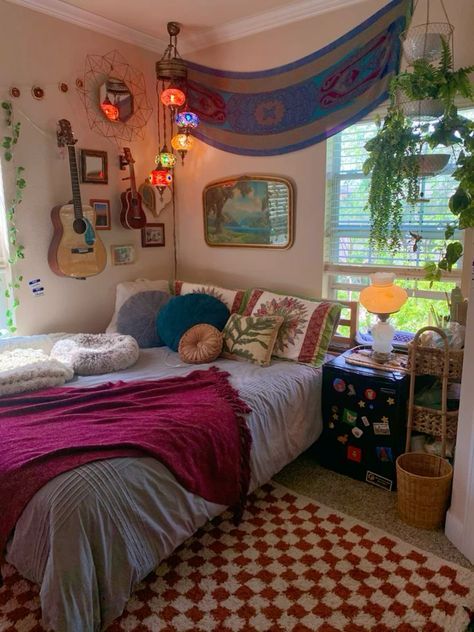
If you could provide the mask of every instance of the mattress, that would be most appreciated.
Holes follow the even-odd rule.
[[[35,494],[21,515],[7,549],[7,559],[22,575],[41,585],[40,597],[45,625],[59,632],[90,632],[103,629],[122,612],[133,588],[180,544],[208,520],[222,512],[226,507],[208,502],[184,489],[165,466],[155,459],[145,456],[141,458],[117,458],[90,463],[56,477]],[[261,485],[313,443],[322,430],[320,407],[321,389],[321,369],[289,362],[276,362],[265,369],[249,363],[220,359],[212,364],[229,373],[231,383],[251,408],[247,421],[252,437],[251,462],[251,490]],[[138,362],[129,370],[106,375],[75,378],[70,386],[93,386],[102,382],[156,379],[187,374],[196,369],[205,369],[212,365],[183,365],[178,355],[166,348],[141,350]]]

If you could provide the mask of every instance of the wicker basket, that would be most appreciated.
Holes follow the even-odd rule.
[[[414,405],[413,410],[413,430],[431,435],[438,438],[442,438],[442,415],[441,410]],[[456,440],[458,417],[459,410],[448,411],[446,415],[446,438]]]
[[[414,370],[417,375],[426,375],[443,376],[445,357],[445,349],[441,348],[424,347],[419,344],[416,350],[414,362],[415,364]],[[463,350],[454,350],[450,349],[449,353],[448,372],[447,376],[449,380],[453,380],[460,379],[462,375],[463,355]],[[415,342],[409,342],[408,364],[407,369],[412,370],[412,356],[411,349]]]
[[[428,529],[436,529],[443,525],[450,498],[453,469],[451,465],[444,459],[435,455],[419,452],[409,452],[399,456],[396,461],[398,506],[400,516],[403,521],[413,526]]]

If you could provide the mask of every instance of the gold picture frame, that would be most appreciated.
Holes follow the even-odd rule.
[[[204,236],[207,245],[214,247],[250,247],[288,249],[294,244],[294,185],[289,179],[277,176],[257,175],[244,175],[213,181],[205,187],[203,192]]]

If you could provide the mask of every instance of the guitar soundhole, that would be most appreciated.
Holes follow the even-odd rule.
[[[87,226],[86,222],[81,218],[75,218],[73,224],[73,230],[78,234],[82,234],[86,232]]]

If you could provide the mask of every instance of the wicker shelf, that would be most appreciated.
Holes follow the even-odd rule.
[[[462,376],[463,350],[453,350],[449,348],[447,336],[441,329],[434,327],[424,327],[418,331],[414,339],[409,346],[408,363],[407,367],[410,374],[410,386],[408,410],[406,452],[410,451],[411,432],[414,430],[440,438],[442,443],[441,455],[444,459],[446,453],[446,439],[456,439],[458,416],[458,410],[447,411],[447,400],[448,386],[450,382],[459,382]],[[440,409],[422,406],[415,404],[415,378],[422,375],[430,375],[441,379],[442,392]],[[440,335],[443,341],[443,348],[422,347],[419,343],[421,334],[426,331],[433,331]]]

